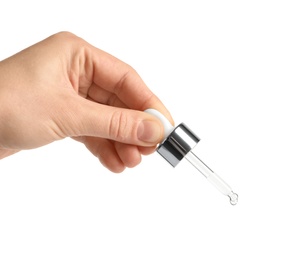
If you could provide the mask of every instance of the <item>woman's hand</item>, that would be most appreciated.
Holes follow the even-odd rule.
[[[85,144],[88,149],[97,157],[105,167],[114,172],[121,172],[127,167],[135,167],[141,160],[141,154],[149,154],[153,152],[157,143],[163,138],[163,127],[158,119],[142,111],[148,108],[157,109],[173,122],[170,114],[161,102],[151,91],[132,67],[107,53],[91,45],[82,39],[68,32],[60,32],[0,62],[0,158],[10,155],[20,150],[36,148],[66,137],[71,137]]]

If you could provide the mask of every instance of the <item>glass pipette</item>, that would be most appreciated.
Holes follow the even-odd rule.
[[[212,184],[223,194],[229,197],[230,198],[230,202],[232,205],[236,205],[238,201],[238,195],[232,191],[231,187],[217,174],[214,172],[202,161],[191,151],[190,151],[186,154],[185,158],[201,173],[206,177],[208,181]]]
[[[229,197],[231,205],[236,205],[238,201],[238,195],[232,191],[231,187],[217,174],[214,172],[202,161],[192,152],[192,148],[201,140],[183,123],[179,124],[175,129],[170,123],[159,111],[152,109],[148,109],[144,111],[155,116],[161,121],[164,127],[165,132],[164,139],[158,147],[156,151],[174,167],[185,157],[196,169],[206,177],[208,181],[214,185],[221,193]]]

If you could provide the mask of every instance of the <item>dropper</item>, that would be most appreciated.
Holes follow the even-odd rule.
[[[165,131],[164,138],[157,148],[157,152],[168,162],[174,167],[185,157],[199,172],[223,194],[229,197],[231,205],[236,205],[238,201],[238,195],[232,191],[231,187],[217,174],[213,171],[201,160],[191,151],[200,140],[184,123],[179,124],[177,127],[173,127],[166,117],[158,111],[154,109],[148,109],[144,111],[158,118],[162,122]]]

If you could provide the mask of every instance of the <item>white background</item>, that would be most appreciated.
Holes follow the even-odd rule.
[[[0,161],[0,259],[133,259],[277,259],[303,259],[302,239],[303,229],[303,163],[302,89],[303,85],[303,9],[300,5],[301,1],[143,1],[88,0],[84,1],[7,1],[1,4],[0,13],[1,34],[0,55],[1,60],[63,29],[72,32],[133,66],[152,90],[159,96],[172,113],[176,123],[185,122],[201,139],[194,152],[233,187],[239,195],[239,203],[235,207],[186,161],[182,161],[177,168],[172,168],[157,153],[144,157],[140,165],[119,175],[109,172],[80,144],[68,139],[34,150],[24,151]]]

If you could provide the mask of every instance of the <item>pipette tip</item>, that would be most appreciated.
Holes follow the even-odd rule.
[[[233,192],[232,192],[227,196],[231,199],[230,200],[231,205],[236,205],[238,202],[238,194],[237,194]]]

